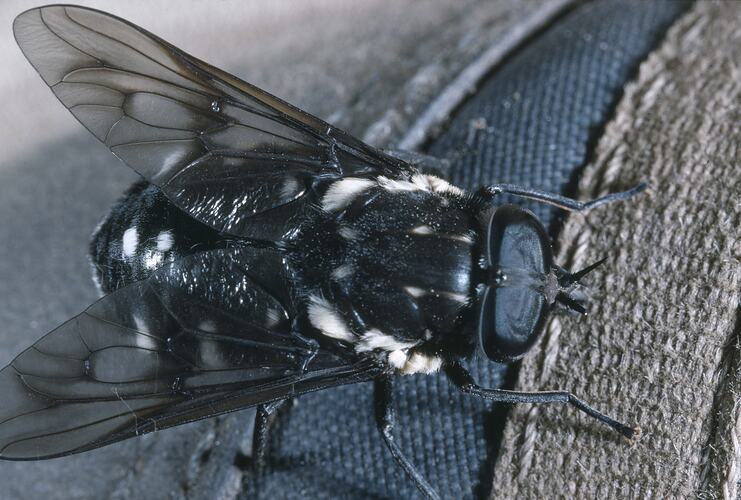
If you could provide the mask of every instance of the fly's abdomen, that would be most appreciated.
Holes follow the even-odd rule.
[[[217,247],[223,240],[217,232],[196,221],[174,206],[157,187],[145,182],[140,182],[133,185],[121,200],[117,202],[92,235],[90,253],[93,269],[93,278],[102,293],[109,293],[131,283],[148,277],[156,269],[164,264],[197,252]]]

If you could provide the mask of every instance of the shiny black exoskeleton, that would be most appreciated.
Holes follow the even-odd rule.
[[[257,405],[254,457],[258,470],[265,450],[269,416],[281,402],[311,390],[374,379],[379,427],[390,452],[416,485],[431,499],[438,496],[403,455],[392,434],[391,383],[395,375],[443,371],[462,391],[504,403],[567,402],[630,438],[638,431],[597,411],[566,391],[531,393],[479,388],[459,361],[478,352],[498,362],[518,359],[536,343],[547,314],[556,306],[584,313],[580,279],[599,263],[573,274],[555,265],[543,226],[529,211],[496,200],[502,192],[533,199],[571,210],[584,210],[637,194],[645,185],[585,203],[513,185],[488,186],[472,194],[453,186],[439,176],[443,163],[420,155],[380,151],[271,95],[193,57],[140,28],[108,14],[80,7],[50,6],[26,11],[15,20],[14,31],[21,49],[58,98],[84,126],[145,179],[133,187],[95,232],[91,246],[94,275],[104,296],[86,310],[43,337],[0,372],[0,459],[40,459],[80,452],[150,431]]]

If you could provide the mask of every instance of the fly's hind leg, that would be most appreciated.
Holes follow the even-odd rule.
[[[376,422],[379,430],[393,457],[397,463],[414,483],[417,488],[430,500],[441,500],[435,491],[416,469],[412,463],[408,460],[399,446],[396,442],[393,433],[395,422],[395,413],[393,407],[393,402],[392,383],[390,377],[383,377],[375,380],[374,385],[374,398]]]
[[[417,168],[423,173],[427,175],[432,175],[449,181],[451,167],[452,163],[448,160],[416,152],[401,150],[382,150],[388,155],[405,162]]]
[[[260,479],[265,469],[267,452],[268,450],[270,432],[281,410],[285,408],[291,398],[286,398],[263,404],[257,406],[254,426],[252,454],[255,477]],[[308,370],[308,366],[314,358],[318,352],[319,345],[316,340],[304,336],[294,331],[293,335],[306,346],[297,356],[297,363],[300,374],[304,374]]]
[[[262,476],[265,470],[267,454],[269,443],[270,432],[276,420],[280,410],[286,406],[288,399],[282,399],[270,403],[259,405],[256,412],[253,436],[252,452],[254,472],[255,478],[258,479]]]

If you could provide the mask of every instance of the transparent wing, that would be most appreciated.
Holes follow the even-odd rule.
[[[285,222],[303,209],[315,180],[350,175],[382,174],[396,178],[412,171],[413,167],[365,144],[269,94],[187,54],[145,30],[112,15],[90,9],[71,6],[49,6],[26,11],[14,21],[14,33],[21,50],[64,105],[119,158],[153,184],[158,185],[173,203],[200,221],[220,231],[240,236],[274,238],[291,226]]]
[[[46,335],[0,372],[0,458],[19,460],[45,458],[79,452],[147,432],[328,386],[365,380],[372,369],[341,348],[312,351],[303,338],[291,333],[289,315],[281,301],[262,284],[259,262],[264,262],[266,249],[241,248],[200,253],[158,269],[150,278],[119,289],[90,306],[87,310]]]

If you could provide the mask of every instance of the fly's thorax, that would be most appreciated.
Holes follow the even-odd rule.
[[[443,362],[435,347],[443,345],[444,339],[458,332],[461,318],[471,307],[476,292],[472,277],[478,246],[475,217],[467,207],[468,199],[461,191],[436,178],[418,176],[408,181],[393,181],[386,179],[344,179],[329,186],[323,198],[323,209],[314,220],[303,228],[296,243],[296,265],[300,267],[309,323],[323,336],[352,344],[356,352],[378,354],[393,368],[404,373],[435,372]]]

